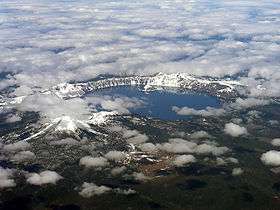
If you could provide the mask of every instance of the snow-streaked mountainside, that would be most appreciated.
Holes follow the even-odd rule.
[[[22,140],[25,141],[29,141],[33,139],[39,138],[50,132],[64,133],[71,134],[69,135],[74,134],[78,132],[78,130],[85,131],[89,132],[96,135],[103,135],[103,134],[99,132],[92,129],[91,126],[99,126],[109,121],[111,117],[118,114],[117,112],[113,111],[110,112],[106,111],[101,111],[96,113],[92,113],[92,115],[89,119],[85,121],[79,120],[72,118],[69,116],[64,116],[53,119],[51,122],[47,123],[41,128],[33,134],[26,138]]]

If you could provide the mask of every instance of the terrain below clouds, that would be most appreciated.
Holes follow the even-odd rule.
[[[70,0],[1,0],[0,5],[0,205],[0,210],[23,209],[71,210],[136,209],[195,209],[199,210],[252,209],[279,209],[280,187],[279,177],[280,169],[280,105],[280,58],[280,6],[278,1],[234,0],[201,1],[193,0],[136,0],[132,1],[122,0]]]

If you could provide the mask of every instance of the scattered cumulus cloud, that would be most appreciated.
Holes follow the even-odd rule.
[[[123,189],[117,188],[113,190],[115,191],[114,192],[118,193],[119,194],[128,195],[137,193],[136,192],[136,191],[132,189]]]
[[[8,168],[4,168],[0,167],[0,189],[12,187],[15,187],[16,185],[16,184],[13,178],[14,171],[13,170]]]
[[[139,146],[140,150],[144,152],[147,152],[152,153],[158,150],[157,149],[157,148],[155,144],[151,143],[145,143],[140,145]]]
[[[144,143],[149,140],[149,137],[145,134],[143,134],[136,130],[132,130],[116,126],[114,127],[113,127],[110,129],[117,132],[121,132],[124,139],[125,138],[127,142],[127,143],[135,145],[139,145]]]
[[[178,167],[184,166],[186,164],[196,162],[196,160],[194,156],[192,155],[181,155],[179,156],[178,156],[174,159],[173,164]]]
[[[228,123],[226,124],[225,125],[224,132],[229,135],[233,137],[239,137],[239,136],[248,134],[248,132],[246,128],[233,123]]]
[[[250,98],[241,99],[243,98],[237,98],[235,102],[230,104],[230,107],[236,109],[245,109],[253,107],[260,106],[268,105],[271,101],[266,99]]]
[[[14,143],[4,145],[3,148],[4,151],[9,152],[15,152],[25,150],[30,148],[30,144],[27,142],[23,141],[19,141]]]
[[[280,164],[280,152],[278,151],[273,150],[269,151],[265,153],[263,153],[261,157],[261,161],[266,165],[275,166],[279,166]]]
[[[15,155],[11,157],[11,160],[17,162],[29,161],[34,159],[36,157],[34,153],[30,151],[21,151],[15,154]]]
[[[180,107],[173,106],[172,109],[175,112],[179,115],[195,115],[207,117],[210,116],[219,116],[225,114],[226,111],[222,108],[219,108],[207,107],[204,109],[197,110],[197,109],[186,107],[178,108]]]
[[[87,99],[86,99],[89,103],[95,107],[96,107],[100,106],[102,109],[110,111],[116,111],[121,114],[128,114],[130,113],[129,109],[133,109],[138,108],[144,105],[145,104],[144,101],[135,97],[130,98],[130,97],[123,96],[119,96],[115,97],[106,95],[105,96],[87,97]]]
[[[190,135],[191,138],[196,139],[207,138],[212,137],[205,131],[197,131],[193,133]]]
[[[103,157],[96,157],[86,156],[82,158],[81,158],[79,163],[81,166],[90,167],[104,167],[109,165],[109,163],[107,159]]]
[[[197,144],[193,142],[188,141],[183,139],[177,138],[173,139],[169,139],[169,143],[157,144],[157,147],[161,150],[172,153],[192,153],[195,149],[197,146]]]
[[[244,171],[240,168],[234,168],[232,171],[232,175],[234,176],[238,176],[242,174],[243,172]]]
[[[233,164],[237,164],[239,163],[238,159],[231,157],[226,158],[218,157],[217,156],[216,161],[217,165],[222,165]]]
[[[138,134],[135,136],[131,137],[125,140],[128,142],[128,143],[137,145],[139,144],[146,143],[144,142],[148,141],[149,137],[145,134]]]
[[[232,163],[237,164],[239,163],[238,159],[231,157],[227,158],[226,160]]]
[[[225,160],[223,158],[217,157],[216,160],[216,164],[219,165],[226,165],[227,164]]]
[[[118,162],[116,161],[121,161],[125,159],[127,156],[127,154],[123,152],[119,151],[110,151],[103,156],[109,160],[115,161]]]
[[[108,187],[102,185],[100,186],[95,185],[97,184],[92,183],[84,182],[82,186],[82,188],[80,192],[79,193],[82,197],[89,198],[95,195],[99,195],[110,192],[112,189]]]
[[[200,144],[198,144],[194,142],[179,138],[175,138],[173,139],[169,139],[169,141],[165,143],[156,145],[157,149],[167,152],[172,153],[178,154],[191,153],[195,153],[201,155],[210,155],[219,156],[224,154],[230,151],[230,149],[226,147],[220,146],[219,146],[214,142],[205,141]]]
[[[126,167],[124,166],[119,166],[121,167],[116,167],[111,170],[111,174],[114,176],[116,176],[122,173],[126,170]]]
[[[273,146],[278,146],[276,147],[280,146],[280,138],[276,138],[272,140],[271,143]]]
[[[56,184],[59,180],[63,178],[60,175],[54,171],[47,170],[39,173],[31,173],[27,175],[27,183],[34,185],[54,184]]]
[[[196,153],[199,154],[211,154],[217,156],[222,155],[230,151],[229,148],[225,147],[218,147],[215,145],[203,143],[203,144],[198,145],[195,150]]]
[[[123,132],[123,137],[125,138],[129,138],[135,136],[137,136],[139,133],[139,131],[135,130],[128,130],[124,129]]]
[[[150,179],[150,177],[149,177],[144,174],[140,172],[134,172],[132,175],[135,180],[140,181],[146,181]]]

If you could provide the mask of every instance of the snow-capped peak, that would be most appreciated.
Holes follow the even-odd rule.
[[[64,132],[62,131],[69,132],[74,132],[78,129],[77,122],[77,121],[73,119],[69,116],[62,116],[64,117],[60,117],[53,120],[53,123],[57,125],[55,129],[57,131],[59,131]]]
[[[91,133],[100,135],[98,134],[102,134],[94,130],[94,126],[99,126],[103,124],[106,124],[110,120],[112,116],[117,115],[118,113],[114,111],[109,112],[107,111],[100,111],[102,112],[93,113],[91,117],[87,120],[78,120],[69,116],[64,116],[56,118],[45,124],[42,129],[41,129],[37,132],[33,134],[29,137],[23,140],[24,141],[30,141],[31,139],[35,139],[40,137],[52,131],[61,133],[74,134],[80,129],[81,130],[85,130]]]

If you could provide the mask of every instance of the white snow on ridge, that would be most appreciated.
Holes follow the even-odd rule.
[[[198,86],[202,88],[212,84],[215,85],[220,85],[224,87],[224,88],[217,91],[221,93],[224,92],[228,92],[228,93],[236,91],[236,86],[244,86],[237,81],[231,80],[216,80],[209,78],[194,77],[186,73],[167,74],[159,73],[153,76],[137,76],[119,77],[104,79],[92,82],[84,82],[71,84],[69,83],[62,83],[55,86],[47,90],[40,91],[40,93],[45,94],[54,94],[61,98],[74,98],[79,97],[87,93],[95,90],[100,89],[111,87],[122,86],[134,86],[139,85],[144,86],[144,90],[148,90],[154,88],[168,87],[175,88],[184,88],[190,90]],[[7,98],[2,98],[0,105],[2,107],[12,105],[20,104],[26,96],[19,96],[21,97]]]
[[[40,136],[45,134],[46,133],[50,130],[54,128],[57,124],[51,123],[49,124],[43,129],[27,138],[23,139],[23,141],[31,141],[29,140],[34,139],[40,137]]]
[[[196,86],[206,87],[207,85],[216,84],[226,87],[218,92],[231,92],[235,91],[235,86],[243,86],[238,81],[226,80],[213,80],[209,78],[202,78],[194,77],[190,75],[185,73],[167,74],[160,73],[154,76],[136,76],[122,77],[110,78],[97,81],[93,82],[81,83],[72,84],[66,83],[60,84],[52,88],[51,91],[58,96],[62,98],[70,98],[77,97],[81,96],[87,92],[110,87],[123,86],[131,86],[140,85],[144,86],[144,90],[148,90],[152,88],[161,87],[181,88],[191,89]]]
[[[101,112],[92,113],[88,120],[79,120],[72,118],[69,116],[65,116],[57,118],[52,121],[52,124],[56,124],[55,131],[66,132],[76,132],[77,129],[81,129],[89,131],[93,133],[99,133],[92,130],[90,125],[101,125],[107,123],[110,119],[113,116],[119,114],[115,111],[110,111],[112,112],[106,111],[99,111]]]
[[[57,125],[55,129],[56,131],[60,131],[75,132],[78,128],[78,126],[76,120],[72,119],[70,116],[62,116],[64,117],[60,117],[53,120],[53,122],[57,124]]]
[[[83,90],[86,85],[86,83],[80,83],[74,84],[66,83],[62,83],[60,84],[59,84],[54,88],[58,90],[59,91],[51,91],[54,92],[58,97],[62,98],[66,96],[66,95],[71,98],[78,97],[84,94],[84,92]]]
[[[101,125],[107,122],[110,118],[110,117],[114,116],[118,114],[116,111],[99,111],[101,112],[93,113],[91,117],[87,122],[88,124],[95,125]]]

